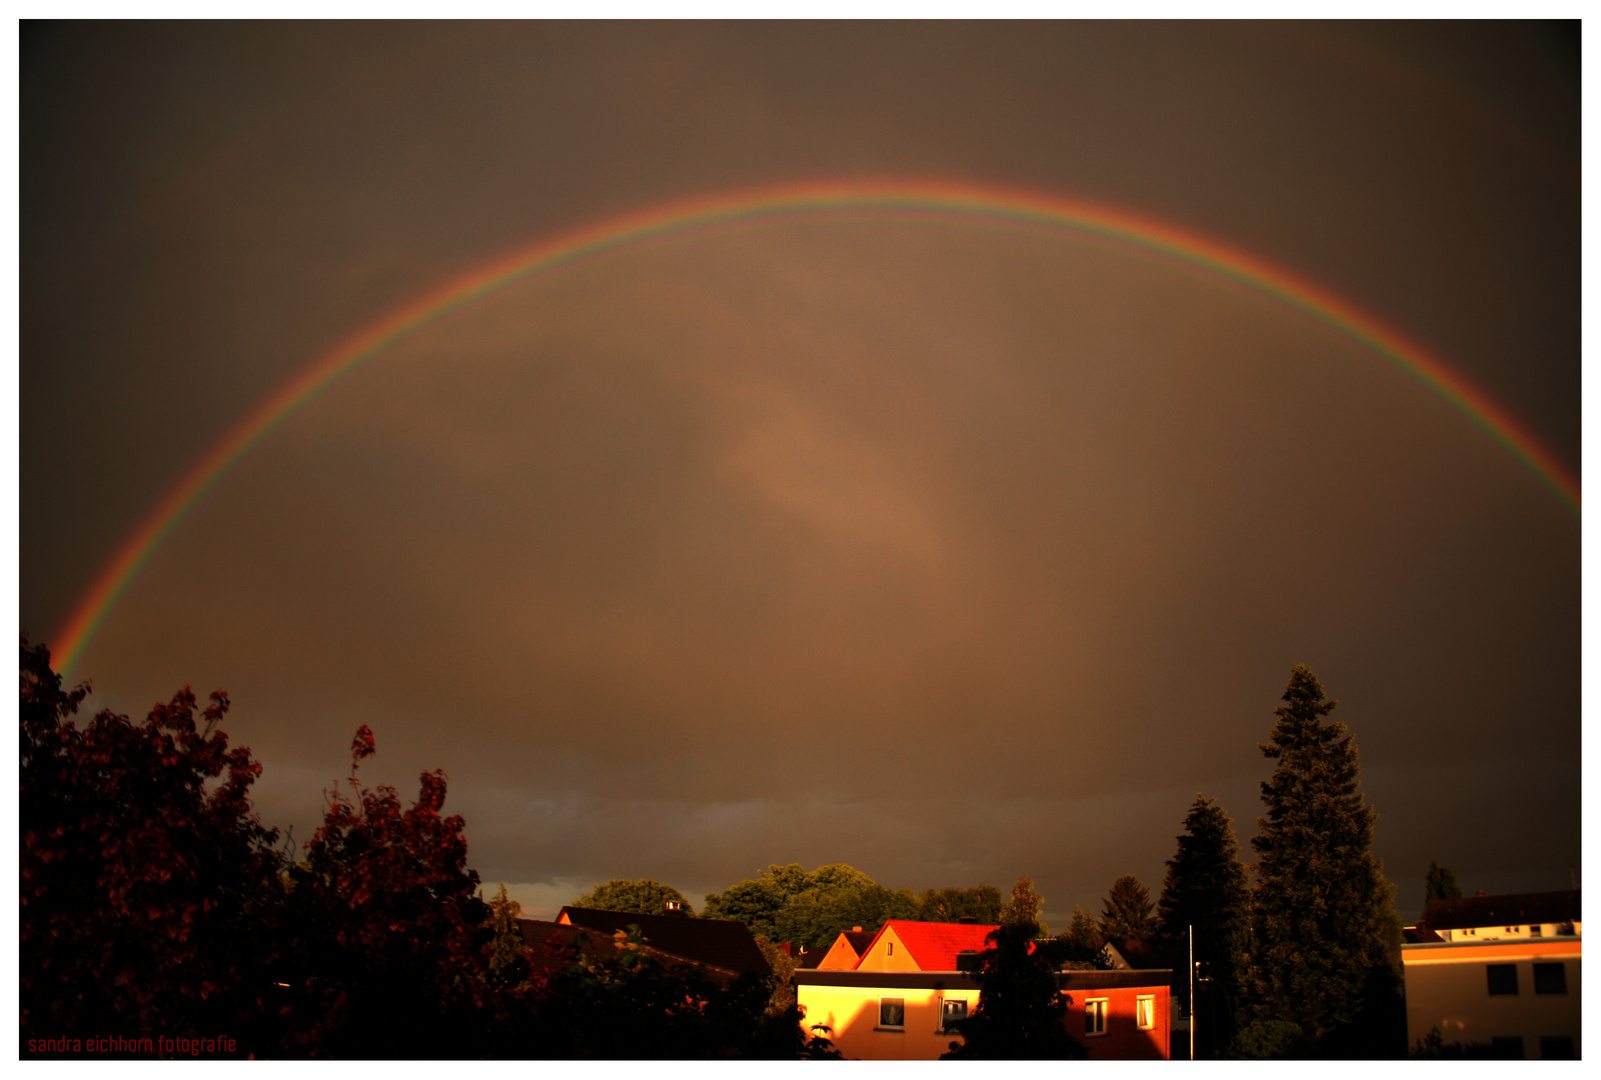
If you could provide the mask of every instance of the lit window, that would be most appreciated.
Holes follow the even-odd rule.
[[[1136,1000],[1136,1008],[1137,1028],[1142,1029],[1149,1029],[1154,1028],[1154,996],[1138,996]]]
[[[941,1015],[941,1031],[949,1030],[955,1023],[966,1019],[968,1015],[969,1002],[964,999],[948,999],[943,1000]]]
[[[897,998],[881,997],[880,1004],[879,1028],[904,1028],[904,998]]]
[[[1566,995],[1565,967],[1562,962],[1533,963],[1534,990],[1537,995]]]
[[[1108,999],[1087,999],[1085,1003],[1085,1036],[1097,1036],[1106,1034],[1106,1016]]]
[[[1516,996],[1518,992],[1517,971],[1515,964],[1486,964],[1488,990],[1489,996]]]

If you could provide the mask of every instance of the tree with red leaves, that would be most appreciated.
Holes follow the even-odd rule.
[[[470,1057],[481,1052],[476,1043],[486,1011],[493,1010],[486,957],[493,933],[486,923],[488,908],[477,896],[480,877],[466,866],[467,848],[461,816],[442,816],[447,777],[440,771],[422,773],[418,800],[407,810],[393,787],[362,788],[357,775],[360,763],[376,752],[371,728],[362,724],[353,740],[349,794],[330,788],[323,825],[307,845],[303,860],[290,869],[288,908],[297,933],[290,974],[288,1052],[363,1058]]]
[[[277,833],[261,825],[250,806],[249,788],[261,770],[246,747],[231,749],[219,726],[229,708],[227,695],[214,692],[197,725],[195,696],[187,686],[140,724],[106,710],[81,729],[72,718],[88,692],[87,684],[65,692],[43,645],[31,647],[24,636],[21,651],[20,765],[20,1027],[24,1054],[31,1040],[58,1037],[232,1037],[241,1056],[259,1036],[272,986],[280,860],[274,846]]]

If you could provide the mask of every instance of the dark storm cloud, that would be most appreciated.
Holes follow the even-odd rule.
[[[1409,915],[1430,858],[1489,891],[1563,887],[1578,857],[1578,525],[1554,498],[1461,415],[1370,352],[1258,294],[1153,260],[1082,244],[924,223],[781,226],[624,252],[514,289],[426,329],[317,400],[227,476],[138,579],[81,665],[100,703],[135,712],[186,682],[231,691],[234,733],[263,759],[262,815],[304,837],[361,721],[379,735],[375,777],[412,791],[417,770],[443,766],[485,878],[534,884],[650,875],[702,894],[776,862],[851,862],[892,887],[1038,879],[1056,919],[1132,871],[1153,887],[1194,793],[1219,796],[1247,838],[1266,764],[1256,751],[1292,662],[1318,670],[1362,746],[1383,855]],[[817,176],[936,176],[1062,192],[1173,221],[1292,268],[1422,342],[1578,461],[1577,59],[1558,34],[1527,27],[863,24],[83,25],[25,31],[22,88],[22,619],[35,637],[53,634],[109,556],[174,480],[275,387],[348,334],[428,289],[559,230],[683,196]]]

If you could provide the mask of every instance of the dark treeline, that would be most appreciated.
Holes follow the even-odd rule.
[[[995,886],[891,891],[850,866],[774,866],[707,897],[701,916],[745,922],[774,968],[774,976],[723,981],[656,959],[635,934],[597,955],[561,954],[536,967],[504,892],[487,904],[468,859],[462,818],[443,815],[445,776],[426,772],[409,808],[392,787],[365,788],[358,772],[377,747],[366,725],[357,730],[347,782],[329,793],[322,826],[297,854],[255,816],[248,794],[261,766],[218,729],[230,703],[217,692],[203,709],[187,687],[139,723],[105,710],[81,727],[75,717],[87,689],[64,690],[44,647],[22,642],[20,733],[20,1025],[23,1056],[70,1052],[92,1040],[142,1056],[176,1056],[200,1039],[209,1055],[353,1058],[792,1058],[831,1055],[825,1032],[808,1033],[786,983],[794,962],[774,942],[824,948],[853,926],[874,931],[891,918],[1001,925],[977,966],[982,998],[953,1057],[1082,1056],[1082,1046],[1065,1035],[1051,971],[1110,965],[1112,948],[1132,951],[1135,966],[1170,966],[1182,974],[1193,927],[1199,1057],[1394,1057],[1406,1053],[1394,893],[1369,849],[1374,814],[1357,791],[1357,750],[1311,672],[1296,667],[1264,755],[1278,764],[1264,787],[1253,888],[1224,809],[1201,796],[1191,808],[1157,903],[1132,875],[1113,882],[1098,918],[1076,907],[1069,927],[1050,938],[1027,878],[1005,903]],[[669,885],[616,880],[577,900],[579,905],[654,914],[683,896]],[[1456,886],[1434,867],[1440,892]]]
[[[107,710],[80,727],[73,718],[87,690],[64,691],[45,648],[22,643],[20,738],[20,1032],[23,1057],[71,1055],[187,1056],[197,1046],[208,1056],[370,1058],[778,1058],[828,1054],[827,1042],[807,1039],[793,1003],[776,1005],[772,981],[749,976],[721,983],[687,967],[665,965],[629,939],[605,956],[573,954],[536,970],[504,896],[486,905],[467,859],[462,818],[441,815],[447,787],[442,773],[426,773],[410,808],[391,787],[364,788],[358,768],[376,749],[366,725],[357,732],[346,789],[330,791],[323,824],[296,859],[252,811],[248,794],[261,766],[217,729],[229,706],[220,692],[202,710],[187,687],[138,724]]]

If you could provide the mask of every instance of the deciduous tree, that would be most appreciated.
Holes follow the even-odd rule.
[[[1393,909],[1394,891],[1369,849],[1375,815],[1359,791],[1358,750],[1342,722],[1325,720],[1335,707],[1310,669],[1295,666],[1269,742],[1259,746],[1266,757],[1278,763],[1270,780],[1261,786],[1265,812],[1252,843],[1257,854],[1259,882],[1254,893],[1249,977],[1261,1019],[1293,1022],[1311,1039],[1324,1040],[1338,1029],[1350,1029],[1365,1009],[1386,1011],[1383,1021],[1370,1017],[1367,1032],[1393,1027],[1391,994],[1399,948],[1399,924]]]
[[[919,896],[919,920],[933,922],[958,922],[966,918],[983,925],[999,924],[1003,901],[999,889],[992,885],[983,884],[970,888],[946,888],[938,890],[927,890]]]
[[[364,788],[358,778],[359,764],[376,752],[371,729],[362,724],[353,741],[349,794],[330,788],[323,825],[307,845],[304,859],[291,869],[291,905],[298,947],[282,971],[288,985],[289,1049],[313,1055],[372,1058],[463,1056],[478,1033],[487,1003],[487,955],[495,934],[485,925],[489,910],[477,896],[479,876],[466,865],[467,845],[461,816],[441,816],[447,786],[444,772],[423,772],[417,800],[405,810],[394,787]]]
[[[678,903],[685,915],[694,915],[693,910],[680,891],[671,886],[647,878],[635,881],[615,879],[597,887],[572,902],[572,906],[639,914],[659,915],[665,913],[668,900]]]
[[[234,1037],[241,1055],[263,1050],[260,1019],[273,987],[270,975],[280,945],[277,834],[259,823],[248,796],[260,768],[246,747],[231,748],[220,726],[230,706],[226,694],[215,692],[197,720],[195,696],[187,686],[140,724],[106,710],[80,729],[73,719],[88,687],[64,691],[45,648],[22,639],[21,659],[19,844],[20,1020],[22,1039],[69,1035]]]

